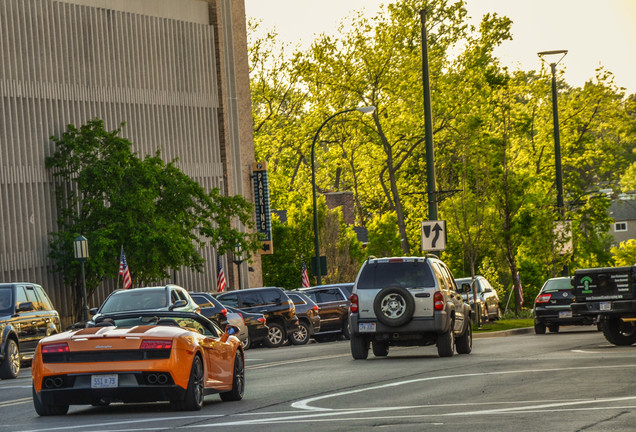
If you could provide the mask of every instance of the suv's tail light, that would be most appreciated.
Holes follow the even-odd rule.
[[[266,318],[264,317],[261,317],[257,318],[257,321],[261,322],[262,324],[266,324]]]
[[[357,294],[352,294],[350,297],[350,309],[351,313],[358,313],[358,298]]]
[[[444,308],[444,298],[441,292],[437,290],[434,294],[434,310],[439,311],[443,310]]]
[[[540,294],[536,299],[536,303],[547,303],[549,302],[551,298],[551,294]]]
[[[224,308],[220,311],[223,316],[227,318],[227,309]]]
[[[318,305],[315,305],[311,308],[315,311],[318,312],[319,310],[319,309]]]
[[[43,345],[41,349],[42,354],[55,353],[63,353],[68,352],[70,351],[69,347],[67,343],[59,343],[55,344]]]
[[[145,350],[152,349],[171,349],[172,345],[172,340],[143,340],[141,343],[140,348]]]

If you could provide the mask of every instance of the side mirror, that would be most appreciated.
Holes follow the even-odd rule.
[[[239,328],[235,326],[231,325],[227,325],[225,329],[225,332],[229,335],[234,335],[239,333]]]
[[[471,291],[471,289],[470,284],[466,283],[463,283],[461,287],[461,291],[464,293],[467,293]]]
[[[176,302],[171,305],[170,304],[169,310],[171,311],[177,308],[183,307],[187,305],[187,302],[188,301],[180,299],[182,300],[177,300]]]
[[[34,309],[33,303],[31,302],[21,302],[23,303],[19,303],[16,308],[16,313],[22,312],[33,311]]]

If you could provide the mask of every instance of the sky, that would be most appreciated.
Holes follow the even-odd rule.
[[[542,63],[536,52],[555,50],[568,50],[568,54],[560,61],[558,71],[570,86],[582,87],[586,81],[593,79],[599,65],[613,73],[617,86],[626,88],[626,94],[636,94],[636,0],[465,0],[471,24],[477,25],[484,14],[491,13],[509,17],[512,21],[512,41],[507,41],[494,52],[504,64],[515,70],[540,70]],[[306,48],[320,33],[335,34],[338,25],[354,11],[365,11],[370,17],[378,13],[380,5],[400,0],[245,0],[247,18],[261,19],[263,28],[270,30],[275,27],[281,39]]]

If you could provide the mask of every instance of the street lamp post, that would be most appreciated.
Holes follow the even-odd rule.
[[[89,318],[89,312],[87,302],[87,298],[85,281],[84,262],[88,259],[89,255],[88,248],[88,241],[84,236],[80,235],[74,239],[74,257],[80,261],[81,267],[81,277],[83,296],[83,309],[84,321],[87,322]]]
[[[543,51],[538,53],[539,58],[550,66],[552,76],[551,81],[553,116],[554,142],[555,154],[555,181],[557,193],[557,206],[560,222],[563,222],[565,215],[565,210],[563,192],[563,187],[560,138],[559,128],[558,111],[557,91],[556,68],[558,64],[565,56],[569,52],[566,50],[554,50],[550,51]],[[568,277],[569,271],[567,263],[562,270],[561,274]],[[546,57],[553,59],[553,61],[547,62]]]
[[[242,289],[241,278],[241,264],[245,261],[241,244],[240,243],[235,246],[233,256],[233,262],[237,265],[238,285],[238,289],[240,290]]]
[[[565,216],[562,173],[560,139],[558,113],[557,88],[556,71],[556,67],[569,51],[565,50],[555,50],[553,51],[543,51],[538,53],[538,56],[550,66],[552,77],[552,94],[553,116],[554,139],[555,155],[555,166],[556,174],[555,178],[557,193],[557,207],[561,220]],[[547,62],[545,58],[549,56],[560,56],[557,61]]]
[[[321,286],[321,273],[320,252],[318,226],[317,203],[315,173],[315,147],[319,134],[322,129],[330,120],[339,115],[354,111],[360,112],[364,114],[375,112],[375,106],[366,106],[364,107],[360,107],[343,110],[332,115],[324,121],[318,129],[313,139],[311,150],[312,185],[313,203],[313,220],[314,234],[315,258],[315,267],[317,280],[317,284]]]

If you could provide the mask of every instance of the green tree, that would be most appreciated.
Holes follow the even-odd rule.
[[[616,266],[631,266],[636,265],[636,239],[631,239],[620,243],[618,247],[612,247],[611,251],[614,256],[614,262]]]
[[[81,303],[80,286],[78,278],[79,265],[72,255],[74,237],[81,233],[89,240],[91,258],[85,264],[87,293],[91,293],[103,279],[111,278],[123,244],[135,284],[142,285],[168,278],[170,269],[177,269],[184,266],[201,272],[204,262],[199,249],[207,243],[214,245],[221,254],[240,243],[246,251],[254,251],[257,246],[255,235],[242,233],[231,226],[236,220],[247,226],[251,226],[252,206],[240,196],[223,196],[217,188],[208,192],[178,169],[177,160],[165,164],[159,152],[141,159],[131,148],[133,144],[119,136],[122,126],[114,131],[104,130],[103,120],[95,119],[78,128],[70,124],[61,137],[50,137],[55,145],[54,155],[46,158],[46,167],[51,169],[57,183],[56,198],[59,215],[57,219],[57,231],[50,233],[50,256],[55,264],[55,269],[63,274],[66,283],[73,286],[77,306]]]

